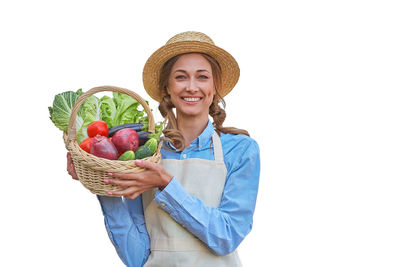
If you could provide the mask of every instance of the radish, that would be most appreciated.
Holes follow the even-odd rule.
[[[116,148],[112,142],[106,137],[98,134],[93,139],[90,151],[90,153],[98,157],[114,160],[118,159],[118,152]]]
[[[133,129],[129,128],[125,128],[118,131],[113,135],[112,140],[113,143],[117,149],[119,153],[123,153],[129,150],[135,151],[139,146],[139,138],[137,132]]]

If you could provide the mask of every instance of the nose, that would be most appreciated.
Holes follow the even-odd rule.
[[[186,91],[191,92],[197,92],[199,90],[197,85],[194,79],[190,79],[189,78],[188,83],[186,87]]]

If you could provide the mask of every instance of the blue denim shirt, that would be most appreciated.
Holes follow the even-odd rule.
[[[227,176],[221,202],[218,208],[205,206],[201,200],[188,194],[175,177],[162,191],[158,190],[154,200],[160,207],[170,214],[175,221],[182,225],[206,244],[210,251],[217,255],[225,255],[233,252],[252,228],[253,218],[258,188],[260,169],[260,157],[259,148],[256,141],[247,136],[221,133],[221,138],[224,160],[227,170]],[[150,241],[146,230],[143,212],[141,196],[133,200],[129,199],[103,196],[98,196],[104,216],[106,228],[110,238],[121,260],[128,266],[143,266],[150,253]],[[182,151],[170,150],[163,148],[161,154],[163,159],[171,159],[184,160],[190,158],[197,158],[214,160],[214,155],[212,147],[212,137],[214,129],[210,120],[207,126],[200,136],[191,142],[190,146]]]

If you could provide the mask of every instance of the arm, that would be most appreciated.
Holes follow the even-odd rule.
[[[129,200],[118,197],[96,196],[99,200],[103,212],[105,225],[110,239],[114,246],[120,258],[124,263],[126,265],[130,267],[143,266],[145,262],[146,262],[150,252],[150,241],[146,230],[142,206],[141,196],[135,199]]]
[[[145,262],[146,262],[150,252],[150,242],[145,225],[142,205],[141,196],[133,200],[126,200],[126,199],[101,196],[97,195],[99,201],[103,212],[106,229],[111,241],[115,247],[118,254],[124,264],[130,267],[143,266]],[[74,167],[70,153],[67,153],[67,170],[73,179],[79,180]]]
[[[217,208],[207,206],[199,199],[188,194],[174,177],[164,190],[158,191],[154,200],[163,209],[170,214],[175,221],[182,225],[206,244],[212,252],[218,255],[225,255],[234,251],[244,238],[250,231],[252,227],[252,221],[258,188],[260,166],[259,151],[258,146],[254,140],[241,152],[243,156],[237,160],[230,166],[220,206]]]
[[[141,200],[141,196],[133,200],[124,200],[121,198],[117,198],[101,196],[96,196],[100,202],[104,217],[105,225],[110,239],[115,247],[118,254],[124,264],[130,267],[143,266],[145,262],[146,262],[150,252],[150,241],[145,227],[142,204]],[[75,170],[70,153],[67,153],[67,170],[73,179],[78,180],[78,177]]]
[[[184,226],[207,245],[211,251],[218,255],[225,255],[235,250],[252,228],[252,219],[257,195],[260,169],[259,149],[257,143],[249,138],[242,142],[233,144],[232,155],[233,160],[229,159],[227,179],[219,208],[208,207],[199,199],[190,195],[161,165],[141,160],[136,160],[136,165],[143,167],[145,171],[135,174],[128,174],[112,173],[106,183],[118,185],[127,189],[109,192],[115,196],[135,197],[150,188],[155,187],[160,188],[154,200],[163,209],[178,223]]]

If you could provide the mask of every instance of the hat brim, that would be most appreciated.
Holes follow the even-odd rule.
[[[159,83],[161,68],[168,60],[177,55],[188,53],[204,53],[214,58],[219,64],[221,68],[221,87],[218,93],[223,97],[227,95],[231,91],[238,81],[240,74],[240,70],[238,64],[231,54],[219,47],[208,43],[197,41],[180,41],[182,42],[173,43],[165,45],[157,50],[150,56],[145,65],[143,71],[143,81],[144,87],[150,97],[159,102],[161,102],[161,93],[159,89]]]

